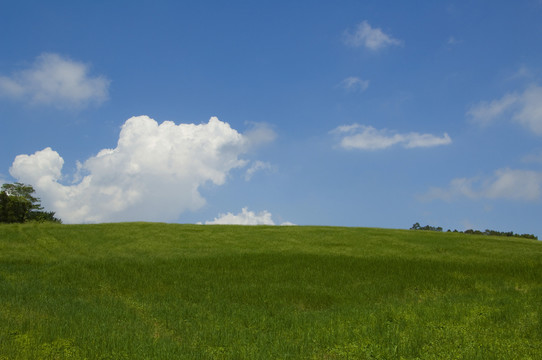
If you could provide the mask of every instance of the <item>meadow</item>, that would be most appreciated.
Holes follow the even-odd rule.
[[[224,226],[135,223],[83,225],[29,224],[0,225],[0,359],[399,359],[542,359],[542,242],[524,239],[436,232],[363,228],[292,226]]]

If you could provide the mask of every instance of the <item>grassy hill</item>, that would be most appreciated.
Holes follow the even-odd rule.
[[[418,231],[331,227],[207,226],[146,223],[79,225],[38,224],[0,225],[0,359],[413,359],[542,359],[542,243],[533,240]]]

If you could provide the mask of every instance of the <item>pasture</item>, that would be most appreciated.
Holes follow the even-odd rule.
[[[525,239],[389,229],[299,226],[226,226],[132,223],[85,225],[29,224],[0,225],[0,359],[398,359],[542,359],[542,242]]]

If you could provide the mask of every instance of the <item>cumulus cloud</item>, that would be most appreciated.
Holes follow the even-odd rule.
[[[247,207],[244,207],[240,213],[236,214],[229,212],[225,214],[219,214],[218,217],[211,221],[206,221],[205,224],[223,224],[246,225],[275,225],[271,213],[265,210],[259,213],[255,213],[251,211],[249,211]]]
[[[354,47],[365,47],[372,51],[377,51],[385,47],[395,45],[401,45],[402,43],[400,40],[396,39],[385,33],[379,28],[374,28],[366,21],[359,24],[354,32],[345,32],[344,39],[345,44]]]
[[[522,93],[511,93],[505,94],[502,98],[490,101],[483,101],[473,106],[467,111],[467,115],[472,119],[472,121],[481,125],[487,125],[503,117],[508,118],[520,124],[534,133],[538,135],[542,135],[542,87],[533,84]]]
[[[348,91],[353,92],[358,91],[362,92],[366,90],[369,86],[369,82],[368,80],[364,80],[358,77],[348,77],[346,78],[340,82],[339,86],[343,88]]]
[[[399,145],[405,148],[428,147],[451,144],[452,140],[445,132],[441,138],[431,134],[423,134],[412,132],[403,134],[392,132],[386,129],[378,130],[371,126],[367,126],[358,124],[353,124],[338,127],[331,132],[341,137],[340,144],[341,147],[347,149],[372,150],[381,150],[395,145]]]
[[[204,124],[176,124],[168,120],[160,124],[146,116],[128,118],[122,127],[117,146],[112,149],[103,149],[96,155],[79,164],[79,175],[76,183],[65,185],[61,183],[63,158],[55,151],[48,147],[31,155],[17,155],[10,170],[11,175],[19,181],[33,185],[39,194],[45,207],[55,212],[66,223],[145,220],[150,221],[175,221],[184,211],[193,211],[204,205],[205,200],[198,191],[201,185],[208,183],[220,185],[225,182],[231,169],[244,167],[248,162],[240,157],[248,151],[248,142],[254,141],[214,117]]]
[[[496,171],[493,175],[488,177],[458,178],[452,180],[447,188],[433,188],[421,198],[425,200],[432,200],[437,199],[449,201],[457,198],[464,197],[475,199],[503,199],[519,201],[535,201],[541,198],[542,191],[542,172],[504,168]]]
[[[258,213],[252,212],[254,211],[249,211],[247,207],[243,207],[241,213],[235,214],[229,212],[225,214],[219,214],[218,217],[211,221],[206,221],[205,224],[220,224],[243,225],[275,225],[275,223],[272,219],[272,214],[265,210]],[[295,225],[289,222],[285,222],[280,225]]]
[[[110,81],[105,76],[97,76],[93,77],[89,75],[89,65],[68,59],[57,54],[49,53],[44,53],[37,58],[31,67],[15,73],[11,76],[0,76],[0,96],[12,98],[30,102],[32,104],[52,105],[61,108],[83,107],[92,103],[99,104],[107,100]]]

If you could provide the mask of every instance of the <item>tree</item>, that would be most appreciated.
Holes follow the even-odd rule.
[[[417,222],[409,229],[412,230],[419,230],[421,227],[419,223]]]
[[[538,240],[538,237],[532,234],[516,234],[511,231],[507,232],[503,232],[487,229],[483,232],[479,230],[468,229],[462,232],[455,229],[453,232],[456,233],[472,234],[479,235],[496,236],[517,237]],[[409,230],[426,230],[442,232],[444,228],[440,227],[436,227],[428,225],[422,227],[417,221]],[[447,230],[447,232],[451,232],[451,230]]]
[[[410,229],[411,230],[422,230],[435,231],[442,232],[444,228],[440,227],[436,227],[428,225],[422,227],[417,221]]]
[[[60,219],[54,218],[54,212],[49,212],[43,211],[43,208],[40,203],[40,199],[34,196],[35,191],[32,186],[20,183],[16,183],[12,184],[3,184],[0,193],[0,222],[11,223],[22,223],[30,220],[39,221],[48,221],[61,222]]]

